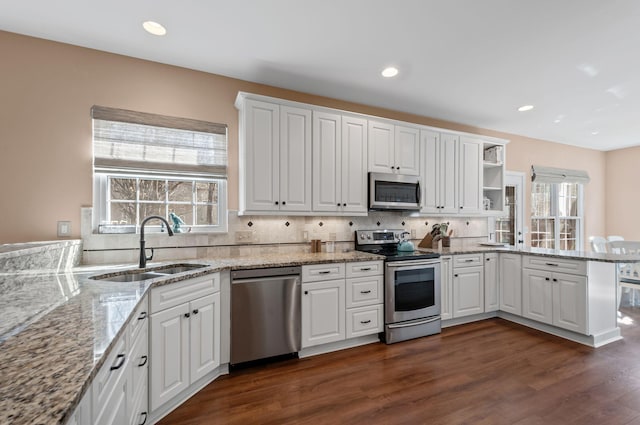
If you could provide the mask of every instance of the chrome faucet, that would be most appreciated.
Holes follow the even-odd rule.
[[[145,247],[144,232],[144,227],[147,222],[152,219],[158,219],[162,221],[166,225],[168,232],[168,236],[173,236],[173,232],[169,224],[165,218],[155,215],[146,217],[141,223],[140,228],[140,249],[139,264],[139,268],[146,268],[146,262],[153,260],[154,250],[155,249],[151,248],[151,256],[146,257]]]

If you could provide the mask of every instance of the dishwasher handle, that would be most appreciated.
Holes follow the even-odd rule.
[[[255,283],[259,284],[266,283],[273,281],[281,281],[284,279],[290,280],[291,279],[295,280],[295,284],[297,285],[301,284],[301,280],[300,276],[292,275],[286,275],[282,276],[260,277],[253,278],[232,279],[232,285],[237,284],[242,284]]]

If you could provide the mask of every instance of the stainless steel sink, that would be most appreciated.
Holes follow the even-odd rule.
[[[106,276],[102,275],[89,277],[91,278],[89,279],[100,280],[115,282],[137,282],[150,279],[166,276],[167,275],[163,274],[152,272],[143,272],[139,273],[125,273],[112,276]]]
[[[104,275],[90,276],[89,279],[115,282],[138,282],[150,279],[169,276],[174,274],[186,272],[205,267],[207,265],[199,264],[175,264],[177,265],[172,265],[149,270],[131,273],[133,272],[123,272],[113,275]]]
[[[167,268],[163,268],[152,270],[156,273],[167,274],[173,274],[185,272],[190,271],[204,267],[207,265],[197,264],[179,264],[181,265],[172,266]]]

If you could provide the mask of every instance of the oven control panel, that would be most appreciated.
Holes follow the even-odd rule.
[[[388,230],[356,230],[356,240],[358,244],[385,244],[396,243],[400,240],[403,229]]]

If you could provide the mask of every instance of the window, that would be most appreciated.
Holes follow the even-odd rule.
[[[180,226],[182,231],[226,231],[226,196],[227,148],[226,125],[179,118],[168,117],[94,106],[92,110],[93,123],[94,173],[94,225],[100,233],[117,233],[134,232],[144,218],[150,215],[158,215],[166,218],[171,223],[170,217],[173,213],[184,223]],[[162,226],[153,222],[158,230]]]
[[[578,183],[556,183],[532,182],[531,210],[531,246],[534,247],[564,250],[580,250],[582,246],[582,185]]]

